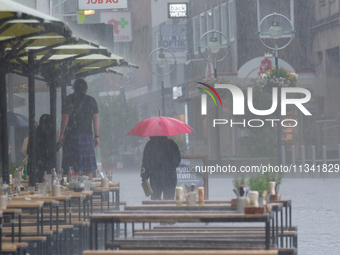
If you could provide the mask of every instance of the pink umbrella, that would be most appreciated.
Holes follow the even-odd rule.
[[[127,135],[136,136],[146,137],[155,136],[173,136],[175,135],[191,133],[193,130],[189,125],[182,121],[174,118],[169,117],[165,117],[159,116],[160,117],[155,117],[143,120],[134,127]]]

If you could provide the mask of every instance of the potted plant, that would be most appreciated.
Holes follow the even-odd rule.
[[[272,182],[271,183],[275,182],[276,183],[275,188],[275,194],[271,194],[269,200],[279,200],[281,196],[279,193],[279,187],[282,182],[283,173],[281,172],[277,173],[266,173],[265,175],[268,182],[268,183]]]
[[[251,191],[257,191],[258,193],[258,201],[260,205],[263,205],[263,197],[264,192],[268,190],[268,179],[261,175],[256,175],[258,176],[251,177],[248,181],[248,183],[247,183]]]
[[[233,180],[233,185],[236,190],[238,190],[240,196],[244,196],[245,191],[244,189],[246,185],[245,177],[242,173],[240,177],[236,176]]]

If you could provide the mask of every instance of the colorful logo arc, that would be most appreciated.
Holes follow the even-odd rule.
[[[200,82],[196,82],[202,85],[207,87],[208,88],[212,91],[214,92],[214,93],[218,98],[221,105],[222,107],[222,102],[220,97],[216,90],[214,88],[207,84]],[[206,89],[198,87],[197,88],[202,90],[206,92],[213,100],[216,106],[217,106],[216,100],[215,99],[211,93]]]

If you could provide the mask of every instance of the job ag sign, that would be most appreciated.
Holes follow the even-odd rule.
[[[127,0],[78,0],[78,4],[79,10],[85,10],[104,9],[126,9],[127,7]]]
[[[114,36],[114,42],[131,42],[132,40],[131,27],[131,13],[129,12],[106,12],[100,14],[100,22],[102,23],[109,24],[113,24]]]

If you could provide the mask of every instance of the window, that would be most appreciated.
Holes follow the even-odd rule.
[[[225,35],[227,35],[227,10],[226,5],[225,3],[221,5],[221,26],[222,30],[221,32]],[[222,43],[223,45],[227,44],[227,42],[226,38],[222,37]]]
[[[207,31],[209,31],[213,29],[212,18],[212,10],[208,10],[207,13]],[[210,42],[212,35],[212,33],[209,33],[207,36],[208,42]]]
[[[220,31],[220,17],[219,6],[215,6],[217,7],[214,7],[214,29],[218,31]]]
[[[235,39],[235,4],[234,0],[229,0],[228,4],[229,18],[229,37],[230,41],[234,41]]]
[[[194,54],[198,54],[199,38],[200,40],[199,35],[199,29],[198,31],[199,26],[198,17],[196,16],[194,17],[193,18],[193,31],[194,47]]]
[[[292,25],[294,29],[294,0],[257,0],[257,11],[258,25],[259,25],[262,19],[266,16],[275,12],[279,12],[277,11],[280,10],[279,13],[283,15],[289,19],[292,24]],[[287,20],[281,17],[276,17],[276,21],[277,20],[284,31],[289,31],[293,29]],[[264,30],[268,29],[271,25],[273,20],[269,18],[263,21],[260,29]],[[283,33],[282,38],[290,38],[292,34],[288,33],[290,34],[284,34]],[[261,35],[262,39],[270,36],[268,35]]]
[[[201,38],[205,32],[206,31],[205,28],[205,16],[203,12],[201,15],[200,13],[200,38],[199,40],[201,40]],[[203,52],[205,51],[206,43],[206,38],[204,38],[201,43],[201,41],[200,41],[199,46],[201,46],[201,51]]]

